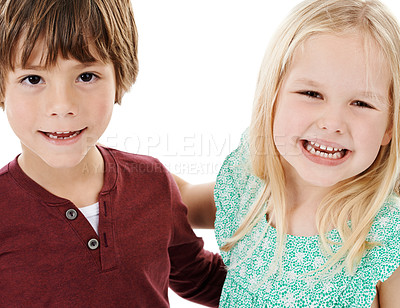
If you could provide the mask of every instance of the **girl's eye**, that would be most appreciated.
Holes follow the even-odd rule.
[[[96,79],[96,75],[92,73],[84,73],[82,74],[78,77],[78,80],[86,83],[91,82]]]
[[[36,75],[31,75],[26,77],[20,82],[30,85],[35,85],[43,83],[43,81],[41,77]]]
[[[352,103],[352,105],[363,108],[368,108],[372,109],[374,108],[370,105],[362,101],[356,101]]]
[[[322,98],[322,95],[317,92],[313,91],[304,91],[300,92],[300,94],[313,98]]]

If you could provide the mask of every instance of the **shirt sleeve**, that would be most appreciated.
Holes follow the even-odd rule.
[[[231,153],[227,156],[218,174],[214,191],[214,197],[217,210],[215,224],[215,231],[217,242],[220,247],[224,245],[226,240],[230,238],[238,228],[243,218],[248,213],[248,204],[251,204],[251,199],[248,195],[250,192],[246,189],[254,189],[248,186],[250,174],[249,148],[248,135],[248,129],[242,135],[240,145]],[[231,251],[225,252],[221,252],[225,265],[230,267],[231,259]]]
[[[204,250],[203,245],[203,240],[195,235],[188,222],[187,217],[187,208],[182,202],[178,189],[171,175],[167,172],[171,195],[171,207],[173,219],[173,231],[172,240],[169,246],[169,253],[171,266],[170,275],[170,288],[175,292],[182,297],[197,303],[211,307],[218,307],[220,297],[226,274],[226,270],[220,255]]]
[[[400,267],[400,216],[399,197],[390,196],[376,217],[370,231],[368,240],[376,241],[381,244],[368,251],[362,259],[360,264],[349,286],[351,290],[345,294],[351,294],[351,297],[342,299],[346,303],[346,307],[369,307],[376,296],[376,285],[379,280],[383,282],[392,275],[395,270]],[[361,302],[366,300],[368,302]]]

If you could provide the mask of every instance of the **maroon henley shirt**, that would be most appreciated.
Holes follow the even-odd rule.
[[[149,307],[156,308],[169,307],[167,291],[169,286],[181,296],[204,305],[217,306],[226,272],[220,256],[203,250],[203,241],[195,236],[187,221],[187,209],[182,203],[177,187],[169,173],[158,160],[150,157],[126,153],[111,149],[99,147],[105,163],[104,185],[99,195],[99,235],[95,232],[88,221],[70,201],[51,194],[31,179],[21,170],[16,159],[0,170],[0,307]]]

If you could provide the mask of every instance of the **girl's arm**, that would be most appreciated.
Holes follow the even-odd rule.
[[[379,282],[377,286],[378,287],[379,301],[379,307],[382,308],[400,307],[400,266],[387,280],[382,283]]]
[[[189,222],[193,228],[210,229],[214,228],[214,223],[216,211],[213,194],[215,182],[207,183],[203,184],[193,185],[185,181],[179,177],[173,174],[173,176],[179,188],[182,198],[183,202],[187,205],[188,209],[188,218]]]

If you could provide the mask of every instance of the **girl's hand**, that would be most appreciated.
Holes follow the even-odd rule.
[[[188,218],[189,222],[193,228],[204,229],[213,229],[216,211],[213,194],[215,182],[207,183],[203,184],[193,185],[185,181],[179,177],[173,174],[173,176],[177,184],[181,194],[183,202],[187,205],[188,209]]]

